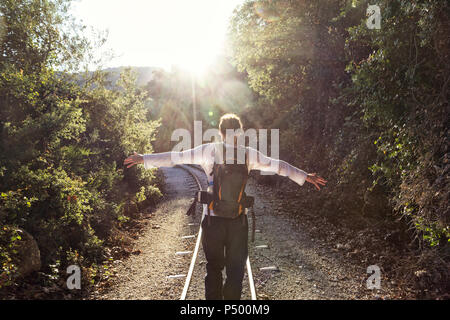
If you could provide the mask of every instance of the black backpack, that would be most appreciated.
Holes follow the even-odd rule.
[[[248,178],[248,174],[247,155],[245,155],[245,163],[238,163],[237,148],[233,148],[233,157],[228,157],[226,161],[221,161],[221,163],[214,163],[212,172],[214,181],[213,188],[212,198],[208,208],[214,210],[215,215],[228,218],[236,218],[242,214],[246,208],[251,206],[248,198],[245,193],[245,189]]]
[[[245,152],[245,163],[240,163],[237,161],[238,157],[238,148],[234,147],[232,157],[228,157],[223,161],[215,161],[211,175],[213,175],[213,188],[212,193],[202,190],[198,192],[190,209],[188,210],[187,215],[195,214],[195,205],[197,201],[208,205],[208,222],[209,224],[210,210],[213,210],[216,216],[229,218],[233,219],[238,217],[245,212],[245,208],[253,208],[254,198],[246,195],[245,190],[246,184],[249,176],[248,171],[248,163],[247,155]],[[255,218],[253,210],[251,210],[253,223],[252,241],[254,241],[255,222]]]

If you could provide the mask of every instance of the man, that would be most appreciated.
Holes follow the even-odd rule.
[[[246,210],[242,210],[245,185],[249,171],[256,170],[271,172],[288,177],[299,185],[303,185],[306,180],[320,190],[320,185],[325,185],[326,181],[314,173],[309,174],[281,160],[271,158],[252,148],[238,146],[236,132],[243,132],[241,120],[235,114],[226,114],[220,118],[219,130],[223,142],[204,144],[192,149],[180,152],[170,152],[142,155],[135,153],[123,161],[128,168],[136,164],[144,164],[146,169],[153,167],[169,167],[179,164],[196,164],[201,166],[207,175],[209,189],[212,193],[212,200],[203,206],[203,217],[202,224],[203,234],[202,245],[207,261],[206,267],[207,273],[205,279],[205,296],[207,300],[237,300],[241,298],[242,284],[248,252],[248,222]],[[236,203],[223,198],[227,192],[238,198]],[[226,281],[223,285],[222,270],[226,268]],[[245,155],[240,160],[238,154]],[[236,182],[229,179],[241,180]],[[224,154],[223,148],[227,149]]]

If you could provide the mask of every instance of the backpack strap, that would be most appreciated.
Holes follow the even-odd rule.
[[[244,192],[248,179],[249,176],[248,171],[248,161],[247,152],[245,152],[245,164],[247,168],[247,174],[244,180],[243,181],[239,195],[238,199],[239,207],[239,215],[241,215],[243,208],[242,204],[240,203],[242,199]]]
[[[207,206],[207,212],[208,218],[207,216],[208,221],[208,225],[209,227],[211,223],[211,219],[210,216],[211,218],[210,212],[213,206],[213,204],[214,200],[209,204]]]
[[[250,209],[251,210],[252,218],[252,234],[251,241],[254,242],[255,240],[256,223],[256,219],[253,205]]]
[[[253,242],[255,241],[256,223],[256,218],[254,210],[254,205],[252,201],[252,204],[250,208],[249,207],[249,211],[251,211],[252,219],[252,230],[251,241]],[[242,198],[246,184],[248,180],[249,174],[247,174],[247,176],[244,181],[243,184],[239,198],[239,203]],[[245,161],[248,169],[249,164],[248,162],[247,151],[245,154]],[[241,204],[240,209],[242,206]]]

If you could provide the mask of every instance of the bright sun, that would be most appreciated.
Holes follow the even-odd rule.
[[[216,52],[213,48],[205,46],[199,46],[195,48],[186,48],[178,53],[173,59],[173,64],[181,69],[188,71],[191,74],[195,76],[200,76],[204,75],[206,71],[213,61],[216,56]]]
[[[120,66],[148,66],[161,67],[168,70],[175,66],[185,70],[196,76],[201,75],[220,53],[222,49],[230,16],[234,8],[244,0],[129,0],[125,1],[99,0],[80,0],[74,7],[75,15],[80,18],[88,25],[101,30],[108,30],[108,39],[106,46],[112,49],[117,56],[108,65],[109,67]],[[98,12],[103,12],[99,16]]]

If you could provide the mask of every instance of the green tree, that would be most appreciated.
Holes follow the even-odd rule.
[[[156,186],[153,172],[139,168],[124,172],[121,166],[123,159],[133,151],[152,152],[152,142],[159,123],[152,120],[145,105],[148,99],[146,92],[136,87],[134,75],[129,71],[124,72],[117,88],[107,89],[103,72],[96,72],[83,85],[78,74],[73,74],[91,55],[92,43],[80,35],[84,28],[76,24],[69,14],[70,1],[56,0],[31,0],[11,1],[7,0],[0,3],[3,25],[0,60],[0,227],[0,269],[10,282],[16,279],[15,255],[17,251],[16,228],[25,228],[37,241],[41,252],[43,271],[51,275],[57,266],[64,268],[68,264],[76,263],[85,268],[95,269],[106,257],[103,244],[108,240],[116,225],[132,214],[135,207],[144,201],[148,204],[154,202],[160,194]],[[3,276],[0,286],[5,284]]]
[[[337,215],[352,213],[386,217],[393,211],[406,214],[414,228],[432,244],[445,243],[448,239],[448,213],[446,197],[448,162],[448,68],[445,62],[448,57],[448,26],[449,10],[448,3],[440,1],[378,1],[382,14],[381,30],[369,29],[366,24],[369,1],[275,1],[258,0],[246,2],[236,10],[231,22],[230,33],[234,62],[239,71],[248,73],[250,87],[260,95],[256,107],[248,112],[247,119],[254,119],[256,125],[264,125],[281,129],[281,156],[308,170],[318,170],[331,181],[325,191],[328,195],[323,207],[325,213],[333,208],[339,208]],[[295,148],[296,156],[290,152]]]
[[[347,42],[352,61],[347,68],[352,74],[352,83],[346,97],[348,103],[360,109],[364,122],[377,149],[377,155],[370,168],[374,175],[374,184],[385,184],[392,192],[390,197],[395,210],[406,216],[427,243],[433,245],[446,245],[450,236],[448,200],[448,172],[449,111],[448,106],[450,71],[447,61],[450,53],[450,41],[448,37],[450,13],[449,3],[444,1],[378,1],[382,14],[382,28],[377,31],[367,29],[363,23],[350,28]],[[366,55],[356,54],[364,51]]]

